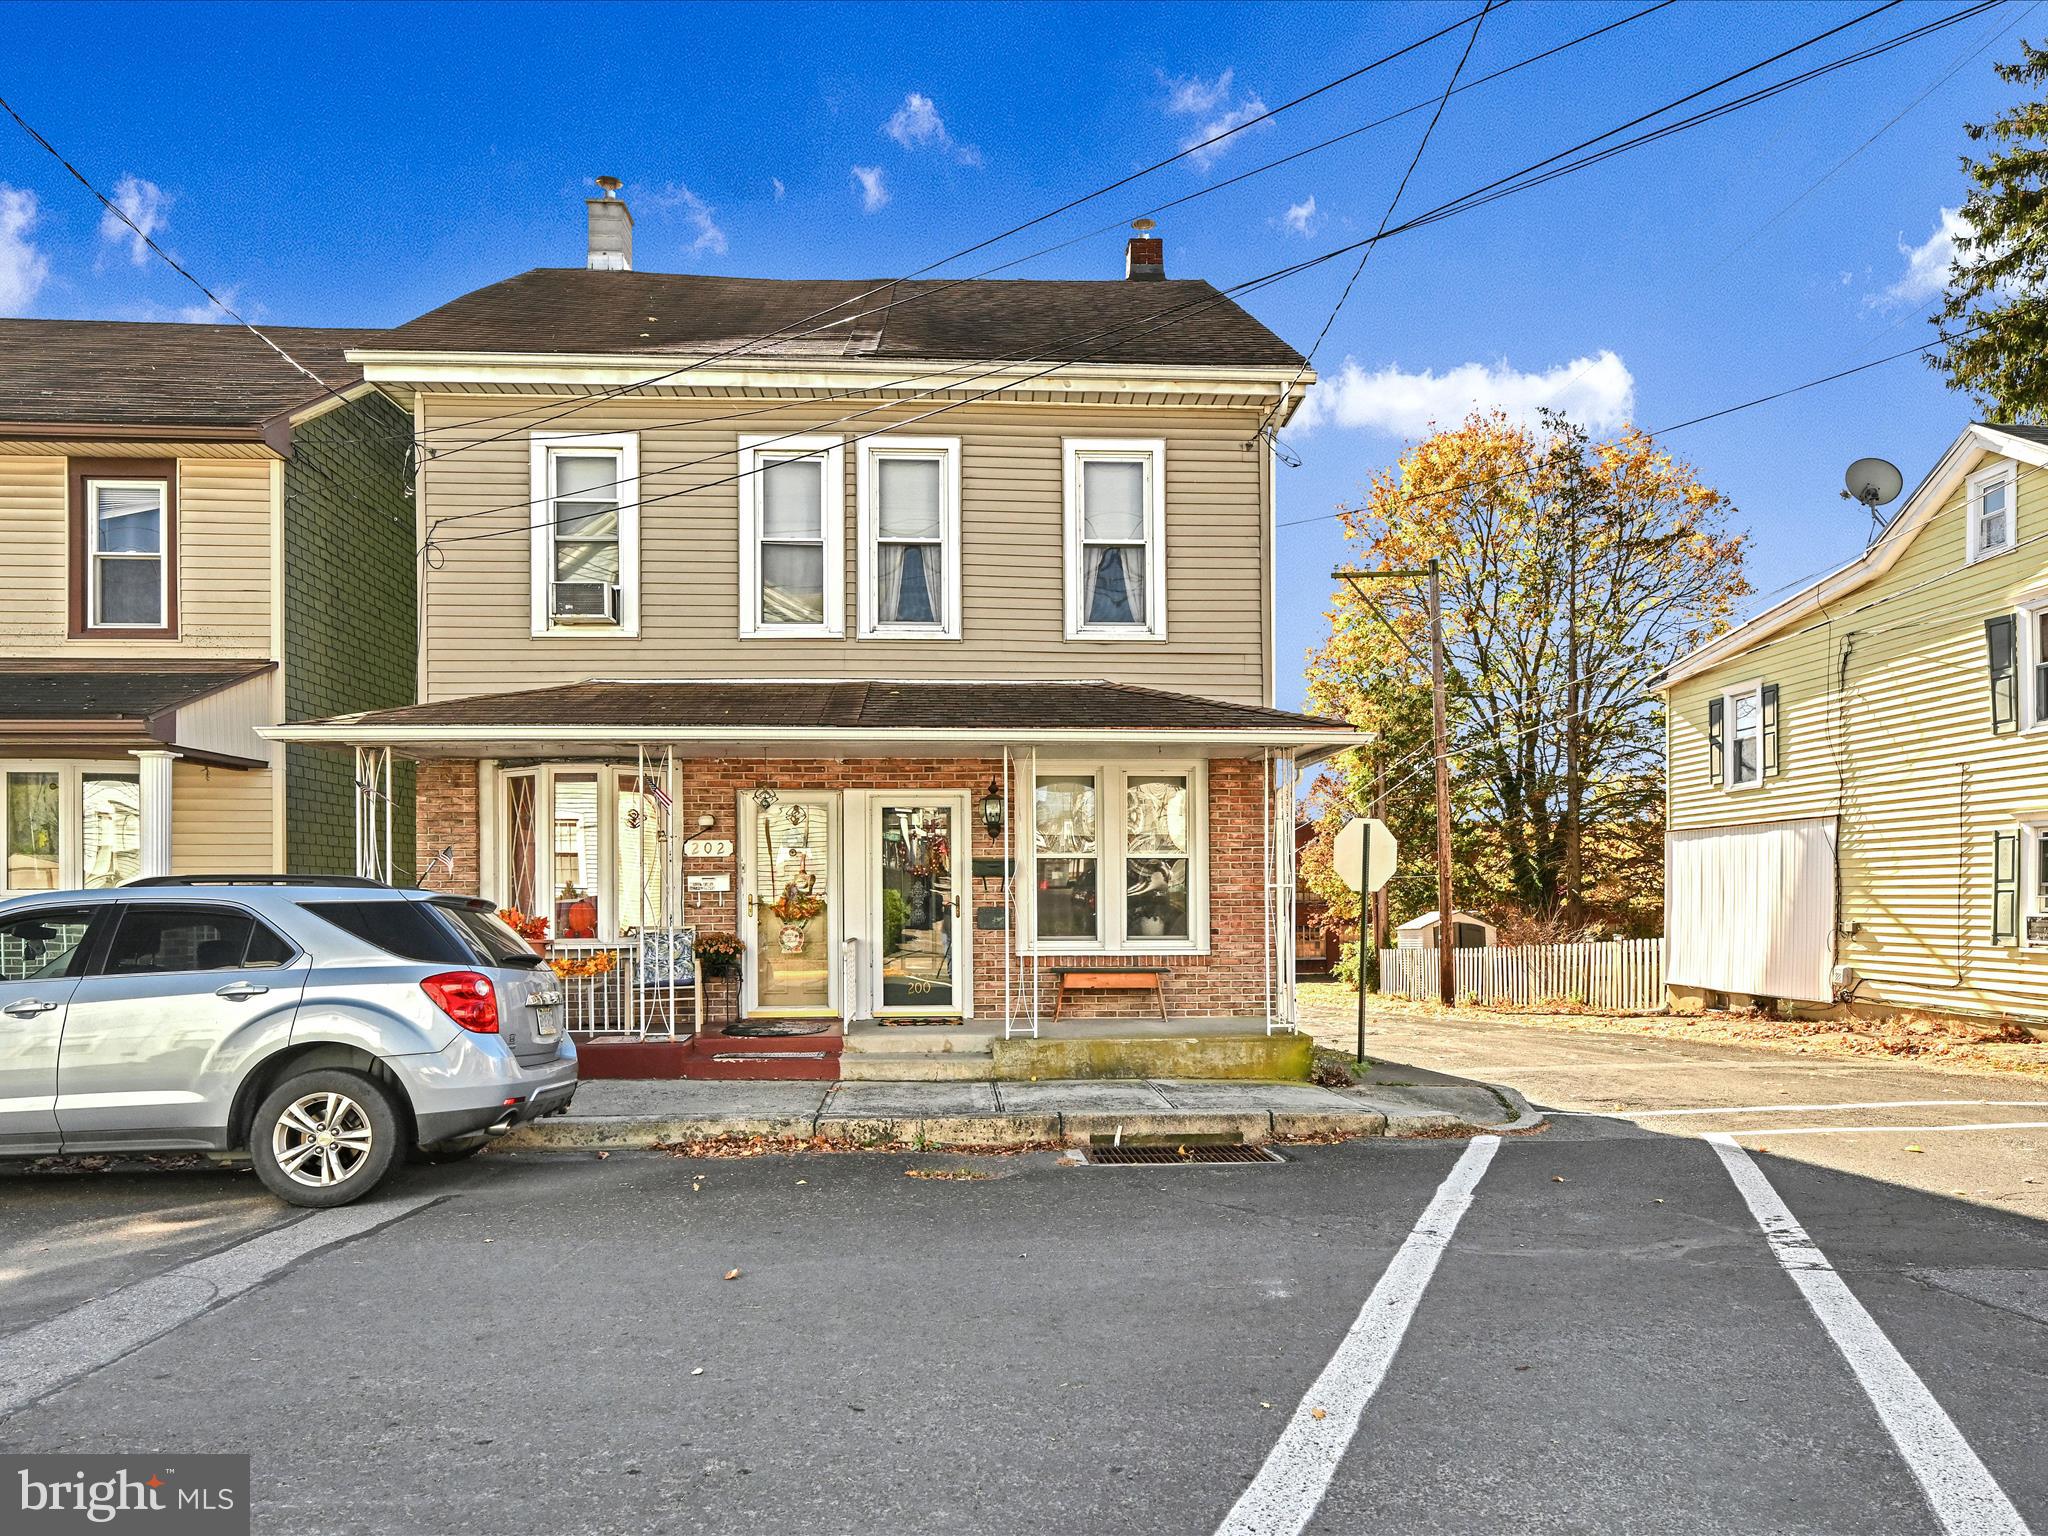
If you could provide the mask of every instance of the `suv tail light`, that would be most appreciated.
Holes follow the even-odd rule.
[[[442,973],[423,979],[419,985],[440,1010],[463,1029],[478,1033],[499,1033],[499,1016],[495,990],[490,978],[477,972],[461,970]]]

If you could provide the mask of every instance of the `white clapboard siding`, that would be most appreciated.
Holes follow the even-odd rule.
[[[1459,1000],[1527,1006],[1554,1003],[1617,1011],[1650,1011],[1664,1005],[1663,939],[1641,939],[1554,945],[1469,948],[1454,950],[1455,987]],[[1437,997],[1438,953],[1433,949],[1386,949],[1380,952],[1380,994],[1423,1000]]]

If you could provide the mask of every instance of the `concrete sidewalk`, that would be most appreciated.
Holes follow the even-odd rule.
[[[1345,1090],[1271,1081],[1067,1080],[1033,1082],[848,1082],[594,1081],[583,1084],[569,1113],[526,1125],[496,1144],[507,1149],[620,1148],[724,1138],[814,1138],[841,1145],[1082,1145],[1119,1136],[1126,1141],[1181,1137],[1252,1142],[1315,1136],[1425,1136],[1533,1129],[1543,1118],[1518,1094],[1465,1080],[1403,1067],[1381,1067],[1369,1081]]]

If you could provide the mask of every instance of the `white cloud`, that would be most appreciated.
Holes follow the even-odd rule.
[[[1290,205],[1283,216],[1283,222],[1288,229],[1305,237],[1318,225],[1316,198],[1311,194],[1303,202]]]
[[[770,177],[774,198],[777,202],[784,200],[786,193],[786,187],[782,180],[776,177]]]
[[[1973,233],[1958,208],[1940,208],[1935,229],[1923,243],[1911,246],[1901,239],[1897,246],[1907,263],[1905,273],[1884,292],[1883,300],[1895,304],[1922,303],[1945,291],[1955,258],[1957,237]]]
[[[914,90],[907,94],[903,102],[882,126],[881,131],[907,151],[930,147],[944,151],[962,165],[978,167],[983,164],[982,154],[975,146],[959,144],[950,134],[930,97]]]
[[[1634,413],[1634,379],[1620,357],[1609,348],[1542,372],[1524,373],[1502,361],[1495,364],[1467,363],[1439,374],[1429,369],[1409,373],[1391,364],[1370,374],[1348,357],[1342,369],[1317,384],[1293,423],[1296,431],[1306,431],[1327,423],[1413,438],[1460,422],[1473,408],[1499,408],[1516,421],[1533,421],[1540,407],[1549,407],[1596,432],[1610,432],[1626,423]]]
[[[889,204],[890,194],[886,186],[882,166],[851,166],[851,178],[859,189],[863,212],[872,214]]]
[[[725,254],[728,248],[727,237],[715,220],[715,209],[682,183],[672,183],[653,198],[656,206],[666,209],[680,209],[695,233],[690,249],[694,253]]]
[[[1234,76],[1234,69],[1226,68],[1212,85],[1196,77],[1180,77],[1167,80],[1170,94],[1165,110],[1172,115],[1201,115],[1213,112],[1229,95]]]
[[[38,203],[34,192],[0,183],[0,314],[16,315],[24,311],[48,277],[48,260],[29,238],[38,220]]]
[[[1244,136],[1237,133],[1219,143],[1207,142],[1265,114],[1268,109],[1256,93],[1244,93],[1234,106],[1226,107],[1234,88],[1234,69],[1228,67],[1211,83],[1194,76],[1165,79],[1169,94],[1164,109],[1169,115],[1202,117],[1205,121],[1181,143],[1183,150],[1191,150],[1190,159],[1198,168],[1206,170]],[[1273,126],[1269,120],[1257,124],[1260,131]]]
[[[126,244],[133,264],[139,266],[148,262],[150,253],[145,238],[159,235],[167,226],[167,209],[172,199],[155,183],[132,174],[123,174],[115,184],[112,201],[126,218],[126,222],[111,209],[102,213],[98,234],[104,244],[115,247]]]

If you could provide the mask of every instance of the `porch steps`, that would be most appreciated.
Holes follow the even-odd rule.
[[[984,1043],[981,1051],[915,1051],[893,1052],[871,1050],[846,1051],[839,1059],[837,1076],[844,1081],[989,1081],[993,1076],[993,1056]]]

